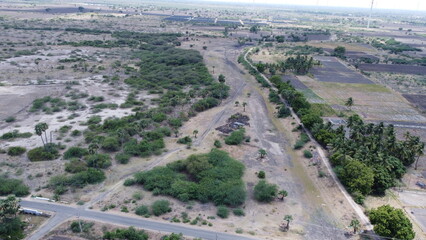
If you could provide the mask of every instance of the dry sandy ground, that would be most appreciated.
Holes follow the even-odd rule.
[[[198,130],[199,134],[191,149],[175,144],[176,138],[167,139],[168,152],[159,157],[153,157],[144,159],[134,158],[129,164],[111,169],[111,173],[98,197],[93,192],[80,197],[95,209],[100,209],[111,204],[117,205],[116,209],[108,210],[119,212],[122,205],[127,206],[131,213],[139,205],[149,205],[153,201],[159,199],[168,199],[173,205],[173,211],[162,217],[168,219],[180,216],[181,212],[187,212],[193,220],[197,215],[205,219],[210,216],[216,216],[216,207],[211,204],[189,203],[184,203],[168,197],[160,196],[154,196],[150,193],[143,190],[141,186],[123,187],[122,182],[124,178],[139,170],[150,169],[155,166],[164,165],[169,162],[185,158],[191,154],[208,152],[213,146],[214,139],[224,139],[214,128],[224,124],[229,116],[238,112],[246,114],[250,117],[250,127],[246,127],[247,133],[251,138],[250,143],[245,143],[241,146],[224,146],[223,149],[245,164],[247,168],[244,177],[249,195],[247,200],[243,207],[246,213],[245,217],[231,216],[226,220],[214,219],[209,219],[215,228],[221,231],[234,232],[239,228],[246,234],[253,234],[263,239],[338,239],[342,237],[344,230],[354,216],[336,188],[333,187],[328,177],[318,178],[318,167],[307,167],[313,163],[302,158],[302,152],[294,153],[291,149],[292,144],[296,141],[297,133],[290,133],[294,127],[291,123],[292,119],[278,120],[273,116],[275,111],[274,107],[268,103],[266,91],[257,87],[257,83],[247,74],[242,74],[240,66],[236,65],[237,51],[231,50],[234,43],[227,40],[215,41],[207,39],[200,39],[194,47],[200,50],[208,67],[216,76],[222,73],[226,76],[226,83],[232,86],[230,97],[218,107],[202,113],[191,119],[180,129],[181,136],[191,135],[194,129]],[[261,170],[265,171],[269,182],[276,183],[279,187],[288,191],[289,195],[285,201],[275,201],[270,204],[259,204],[252,199],[252,190],[257,181],[256,172]],[[294,218],[290,232],[286,233],[279,232],[279,226],[285,214],[291,214]],[[134,192],[140,192],[144,196],[142,200],[132,203],[131,199]],[[258,151],[262,147],[269,153],[265,159],[258,159]],[[248,102],[245,113],[241,106],[235,107],[234,101]],[[200,49],[204,45],[208,46],[207,52]],[[183,47],[188,47],[189,43],[183,43]],[[200,227],[211,228],[201,224]]]

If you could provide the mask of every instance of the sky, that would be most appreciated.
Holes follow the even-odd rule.
[[[371,5],[371,0],[217,0],[215,1],[232,2],[241,2],[239,3],[247,2],[279,4],[294,5],[330,6],[349,7],[354,7],[369,8]],[[374,8],[390,9],[419,10],[426,11],[426,0],[374,0]]]

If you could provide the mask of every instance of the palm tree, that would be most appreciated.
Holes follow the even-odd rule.
[[[349,227],[353,227],[354,231],[353,232],[355,235],[360,226],[360,224],[359,220],[355,219],[353,219],[350,224]]]
[[[352,97],[349,97],[345,103],[345,104],[349,109],[350,111],[352,106],[353,106],[354,102]]]
[[[260,155],[260,158],[264,158],[267,154],[266,150],[264,149],[259,149],[258,151]]]
[[[288,230],[289,228],[290,221],[294,220],[293,219],[292,215],[285,215],[284,220],[287,221],[286,229]]]
[[[247,103],[245,102],[242,103],[243,109],[244,113],[245,112],[245,108],[247,105]]]
[[[278,195],[280,195],[280,200],[282,200],[283,201],[285,197],[289,196],[288,195],[288,192],[286,190],[282,190],[278,192]]]
[[[37,123],[39,124],[36,124],[35,129],[35,133],[39,136],[40,136],[43,143],[44,148],[45,147],[45,143],[42,135],[43,131],[42,128],[43,130],[41,123]]]
[[[197,138],[198,130],[194,130],[193,133],[194,134],[194,138]]]
[[[38,123],[41,125],[41,129],[44,133],[46,142],[47,145],[49,143],[48,140],[47,136],[46,131],[48,128],[48,124],[46,123]]]
[[[425,146],[425,143],[423,142],[421,142],[417,144],[415,148],[415,153],[417,156],[417,158],[415,162],[415,170],[417,170],[419,160],[422,155],[424,155],[424,151],[423,150]]]

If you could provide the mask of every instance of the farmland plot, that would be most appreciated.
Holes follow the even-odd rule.
[[[311,72],[314,74],[315,78],[322,82],[348,83],[367,84],[372,84],[374,83],[360,74],[348,68],[340,62],[339,62],[337,58],[333,57],[315,56],[315,59],[321,61],[323,66],[319,67],[315,67]]]

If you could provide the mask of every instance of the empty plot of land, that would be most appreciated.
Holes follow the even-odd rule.
[[[404,97],[410,102],[416,106],[417,106],[423,110],[426,110],[426,95],[408,94],[403,94]]]
[[[364,71],[383,72],[399,73],[412,74],[417,74],[421,75],[426,74],[426,67],[424,66],[419,66],[395,64],[360,64],[358,68]]]
[[[321,61],[323,67],[316,67],[311,71],[319,81],[326,82],[346,83],[369,84],[373,84],[373,82],[366,78],[362,75],[350,69],[344,65],[340,62],[339,62],[337,58],[333,57],[316,56],[315,59]]]

